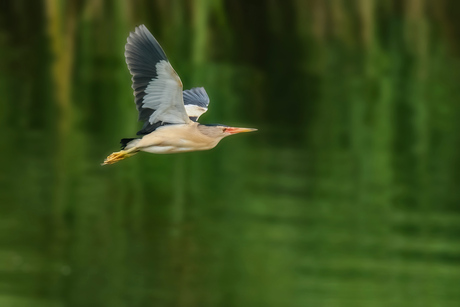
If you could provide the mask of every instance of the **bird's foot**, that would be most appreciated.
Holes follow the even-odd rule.
[[[112,154],[107,157],[101,165],[106,165],[115,163],[126,158],[131,156],[133,154],[129,154],[128,151],[123,150],[121,151],[112,153]]]

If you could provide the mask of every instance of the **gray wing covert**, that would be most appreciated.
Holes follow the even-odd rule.
[[[147,134],[153,131],[159,126],[165,123],[170,123],[174,124],[187,123],[189,120],[183,104],[182,89],[182,83],[179,77],[170,64],[164,52],[159,44],[153,36],[144,25],[140,25],[135,31],[130,33],[125,46],[125,52],[126,62],[132,76],[132,87],[134,92],[136,107],[139,113],[139,120],[145,122],[143,128],[136,134]]]

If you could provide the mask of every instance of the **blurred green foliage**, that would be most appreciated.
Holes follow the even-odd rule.
[[[250,1],[238,0],[32,1],[18,0],[0,2],[0,181],[0,306],[202,306],[294,306],[405,306],[460,306],[460,257],[459,128],[460,98],[460,2],[453,0],[316,0]],[[186,87],[204,86],[211,99],[210,110],[200,121],[260,128],[258,133],[227,138],[212,151],[167,156],[142,154],[109,167],[99,167],[106,155],[118,149],[118,139],[133,136],[139,126],[123,52],[128,32],[144,22],[163,47]]]

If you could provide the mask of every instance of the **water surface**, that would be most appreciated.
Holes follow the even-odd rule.
[[[0,288],[0,306],[200,306],[294,306],[405,306],[458,306],[460,302],[460,223],[458,125],[460,110],[458,38],[452,35],[460,26],[450,14],[455,2],[410,1],[405,7],[380,1],[356,2],[348,8],[344,1],[268,2],[258,6],[241,1],[197,1],[183,6],[178,2],[113,2],[101,1],[65,5],[59,1],[4,3],[0,15],[0,140]],[[161,43],[186,87],[205,86],[211,99],[210,111],[199,120],[205,123],[219,122],[230,125],[259,128],[259,132],[229,137],[211,151],[171,155],[141,154],[106,168],[99,165],[107,154],[118,149],[119,138],[133,136],[138,128],[128,72],[122,59],[126,35],[139,23],[145,23]]]

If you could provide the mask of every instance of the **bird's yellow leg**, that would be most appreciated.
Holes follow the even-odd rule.
[[[131,148],[133,149],[126,150],[122,150],[118,152],[115,152],[108,156],[101,165],[106,165],[115,163],[124,159],[132,156],[136,154],[139,151],[135,148]]]

